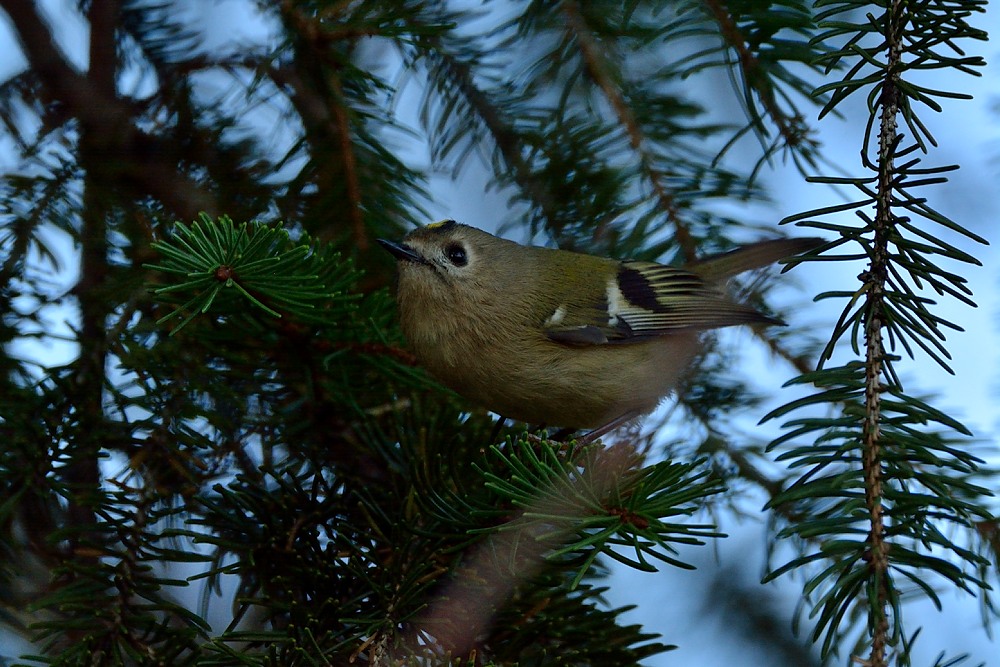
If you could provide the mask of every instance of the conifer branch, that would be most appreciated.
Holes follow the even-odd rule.
[[[655,166],[647,148],[644,133],[625,99],[620,86],[615,83],[605,63],[603,50],[594,38],[577,2],[573,0],[565,0],[560,7],[566,19],[566,25],[579,45],[587,74],[599,87],[625,132],[659,204],[660,208],[674,227],[676,240],[686,262],[695,262],[698,258],[697,245],[674,197],[664,182],[665,174]],[[604,225],[599,223],[594,232],[595,240],[603,235]]]
[[[347,104],[342,84],[339,78],[331,75],[333,89],[340,103],[332,105],[332,111],[336,136],[339,142],[340,156],[343,164],[347,202],[347,215],[349,220],[354,245],[358,250],[363,252],[369,249],[370,244],[364,218],[361,187],[359,181],[358,166],[353,143]]]
[[[101,495],[100,486],[99,454],[106,432],[103,400],[108,352],[105,330],[110,308],[106,287],[108,275],[108,220],[112,215],[108,202],[107,169],[102,151],[103,136],[98,136],[98,129],[84,124],[81,132],[79,161],[85,172],[80,239],[80,277],[73,290],[80,304],[80,353],[76,363],[76,410],[79,421],[78,443],[82,445],[81,452],[67,467],[66,479],[76,489],[68,511],[71,524],[79,526],[93,525],[96,519],[94,511]],[[114,30],[120,8],[117,0],[94,0],[89,8],[90,30],[90,66],[86,78],[94,93],[105,98],[114,98],[117,67]],[[85,534],[74,540],[70,548],[78,552],[73,555],[97,565],[97,559],[81,555],[81,546],[96,536]]]
[[[800,116],[789,117],[777,103],[769,77],[759,60],[749,47],[746,38],[734,20],[727,5],[721,0],[704,0],[707,9],[719,27],[721,35],[727,46],[736,52],[744,85],[756,92],[765,110],[777,128],[787,146],[794,147],[801,143],[805,134]]]
[[[267,18],[266,41],[214,47],[225,26],[196,24],[164,3],[104,0],[81,3],[91,51],[72,50],[32,2],[0,0],[24,48],[29,69],[0,83],[0,132],[19,152],[0,182],[0,310],[0,364],[0,619],[34,644],[21,662],[70,665],[117,661],[176,665],[425,664],[639,664],[671,648],[604,602],[595,582],[612,561],[640,571],[688,565],[682,548],[722,535],[698,520],[726,479],[737,482],[726,498],[739,515],[766,492],[767,522],[794,553],[767,578],[800,572],[814,640],[825,661],[845,650],[872,667],[906,662],[912,643],[900,609],[913,592],[936,603],[942,590],[974,593],[988,613],[999,539],[970,433],[953,416],[903,392],[894,370],[896,349],[948,360],[945,332],[961,328],[932,309],[938,296],[972,303],[966,276],[945,263],[978,264],[929,225],[981,240],[933,209],[919,188],[941,182],[951,167],[918,167],[913,154],[936,143],[915,112],[963,90],[933,91],[907,77],[927,70],[974,71],[983,59],[963,52],[965,40],[986,38],[965,22],[985,0],[859,6],[854,0],[758,4],[713,0],[668,7],[654,2],[596,6],[577,0],[461,10],[443,0],[409,3],[280,0],[253,5]],[[422,179],[383,138],[404,118],[392,105],[408,80],[422,87],[423,148],[457,175],[465,158],[486,146],[486,169],[560,242],[585,244],[592,233],[608,254],[694,257],[701,242],[725,244],[742,221],[699,205],[707,197],[742,201],[764,192],[718,162],[750,130],[761,139],[761,164],[781,147],[813,164],[808,136],[796,147],[796,94],[821,101],[825,115],[855,92],[871,101],[860,176],[815,179],[853,188],[857,197],[792,217],[836,240],[802,261],[866,261],[860,280],[819,296],[847,301],[826,349],[851,358],[839,367],[812,369],[795,341],[758,332],[773,354],[798,368],[793,399],[770,413],[787,429],[764,450],[726,423],[730,410],[747,414],[757,406],[743,382],[719,379],[728,360],[711,352],[672,417],[696,443],[662,462],[588,460],[625,451],[512,436],[493,447],[503,427],[438,391],[402,346],[389,292],[369,289],[348,257],[364,240],[395,233],[425,199]],[[716,81],[728,75],[750,120],[717,156],[704,149],[727,135],[690,90]],[[209,219],[162,228],[180,210],[189,219],[218,199],[240,220],[280,210],[288,226]],[[16,357],[20,342],[75,344],[75,362]],[[376,61],[360,41],[404,54],[398,80]],[[208,611],[231,592],[236,605],[228,625],[208,626]],[[359,256],[373,284],[385,285],[390,258]],[[51,231],[71,237],[82,263],[60,262]],[[69,334],[50,325],[52,310],[78,300]],[[207,100],[204,75],[226,80],[230,92]],[[275,137],[260,139],[256,120],[275,121]],[[204,585],[199,610],[186,591]]]
[[[865,415],[862,427],[862,466],[865,485],[865,501],[869,516],[868,544],[870,556],[869,566],[876,597],[871,601],[874,617],[871,621],[871,652],[866,664],[872,667],[885,667],[889,628],[888,612],[889,594],[889,550],[884,522],[883,463],[883,443],[880,432],[884,367],[886,353],[882,333],[886,311],[885,293],[889,272],[889,237],[894,232],[896,175],[894,157],[900,138],[897,133],[900,94],[898,83],[903,47],[903,28],[907,19],[901,0],[893,0],[885,14],[885,41],[887,53],[879,102],[881,107],[877,162],[878,178],[873,240],[869,269],[862,277],[865,284],[865,385],[864,401]]]
[[[336,156],[341,163],[346,201],[346,213],[354,246],[361,251],[369,249],[370,243],[364,217],[364,211],[356,152],[354,145],[348,99],[335,63],[329,63],[324,72],[332,99],[326,101],[312,89],[301,76],[283,68],[269,68],[275,82],[291,84],[294,95],[292,102],[313,127],[324,128],[338,148]],[[281,15],[296,31],[312,56],[321,62],[327,60],[331,43],[338,40],[350,41],[374,34],[370,31],[336,30],[338,14],[347,9],[347,5],[336,6],[324,12],[323,20],[329,25],[324,25],[319,17],[306,16],[294,2],[281,2]],[[333,186],[320,184],[321,188]]]
[[[558,204],[543,183],[535,176],[531,165],[523,156],[525,146],[523,140],[503,115],[501,110],[475,82],[472,67],[449,53],[439,43],[428,55],[433,58],[469,108],[487,130],[501,156],[512,173],[514,181],[548,220],[557,220],[559,216]]]
[[[132,108],[124,101],[95,88],[93,81],[75,71],[54,41],[50,31],[39,15],[34,3],[17,0],[0,0],[0,6],[10,17],[21,45],[28,58],[33,73],[38,77],[49,99],[66,105],[66,115],[80,119],[84,127],[90,128],[92,137],[100,137],[108,166],[117,166],[124,183],[133,183],[143,191],[166,203],[181,217],[193,218],[203,211],[215,211],[218,207],[214,196],[200,185],[178,171],[171,142],[140,130],[136,125]],[[109,154],[121,161],[108,161]],[[159,156],[152,161],[149,156]]]

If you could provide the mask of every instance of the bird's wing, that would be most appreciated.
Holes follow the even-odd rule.
[[[588,345],[634,342],[681,331],[700,330],[749,323],[781,323],[776,320],[732,299],[720,288],[707,282],[694,272],[649,262],[630,261],[619,264],[617,280],[609,281],[603,301],[595,304],[561,304],[544,325],[548,337],[555,341],[571,345]]]

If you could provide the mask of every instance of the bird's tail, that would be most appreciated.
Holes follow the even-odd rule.
[[[823,239],[815,237],[800,237],[768,240],[757,242],[723,253],[702,259],[685,267],[698,275],[708,282],[721,282],[733,276],[746,271],[767,266],[780,260],[812,250],[825,242]]]

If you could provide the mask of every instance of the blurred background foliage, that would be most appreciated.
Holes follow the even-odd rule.
[[[939,298],[972,303],[962,267],[979,263],[955,239],[983,240],[937,211],[929,193],[952,167],[923,163],[936,144],[920,115],[963,91],[929,89],[914,75],[933,68],[968,74],[980,67],[979,0],[902,3],[766,1],[701,2],[258,0],[194,3],[177,0],[0,1],[0,10],[24,60],[9,55],[0,88],[3,158],[0,215],[0,624],[24,648],[0,663],[73,665],[646,664],[685,637],[657,637],[607,603],[605,575],[613,561],[641,571],[688,566],[690,547],[721,538],[713,518],[764,494],[776,557],[768,578],[795,571],[803,588],[798,639],[769,602],[754,604],[738,576],[718,579],[736,640],[762,643],[784,664],[907,664],[917,628],[905,623],[905,600],[954,588],[980,597],[987,630],[996,616],[987,591],[996,574],[998,535],[984,468],[962,423],[903,390],[895,370],[913,357],[947,365],[950,323],[934,309]],[[483,206],[506,202],[500,232],[569,249],[679,264],[784,230],[741,213],[772,196],[756,177],[773,160],[789,161],[806,177],[855,193],[827,208],[791,217],[830,239],[811,262],[864,261],[863,274],[818,296],[831,301],[829,331],[754,329],[753,340],[774,359],[774,385],[798,374],[799,397],[768,415],[789,421],[773,444],[738,424],[761,418],[760,399],[731,369],[737,356],[711,336],[672,408],[606,446],[578,447],[502,423],[440,388],[416,366],[393,320],[392,259],[373,243],[430,221],[428,211],[476,174],[488,174]],[[864,149],[857,165],[829,165],[815,127],[854,97],[866,99],[871,122],[848,139]],[[781,316],[769,276],[752,276],[733,288],[758,307]],[[723,122],[710,104],[739,110]]]

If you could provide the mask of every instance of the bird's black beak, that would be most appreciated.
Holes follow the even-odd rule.
[[[379,238],[377,241],[380,245],[394,256],[398,260],[403,260],[423,264],[427,263],[423,256],[411,247],[405,244]]]

